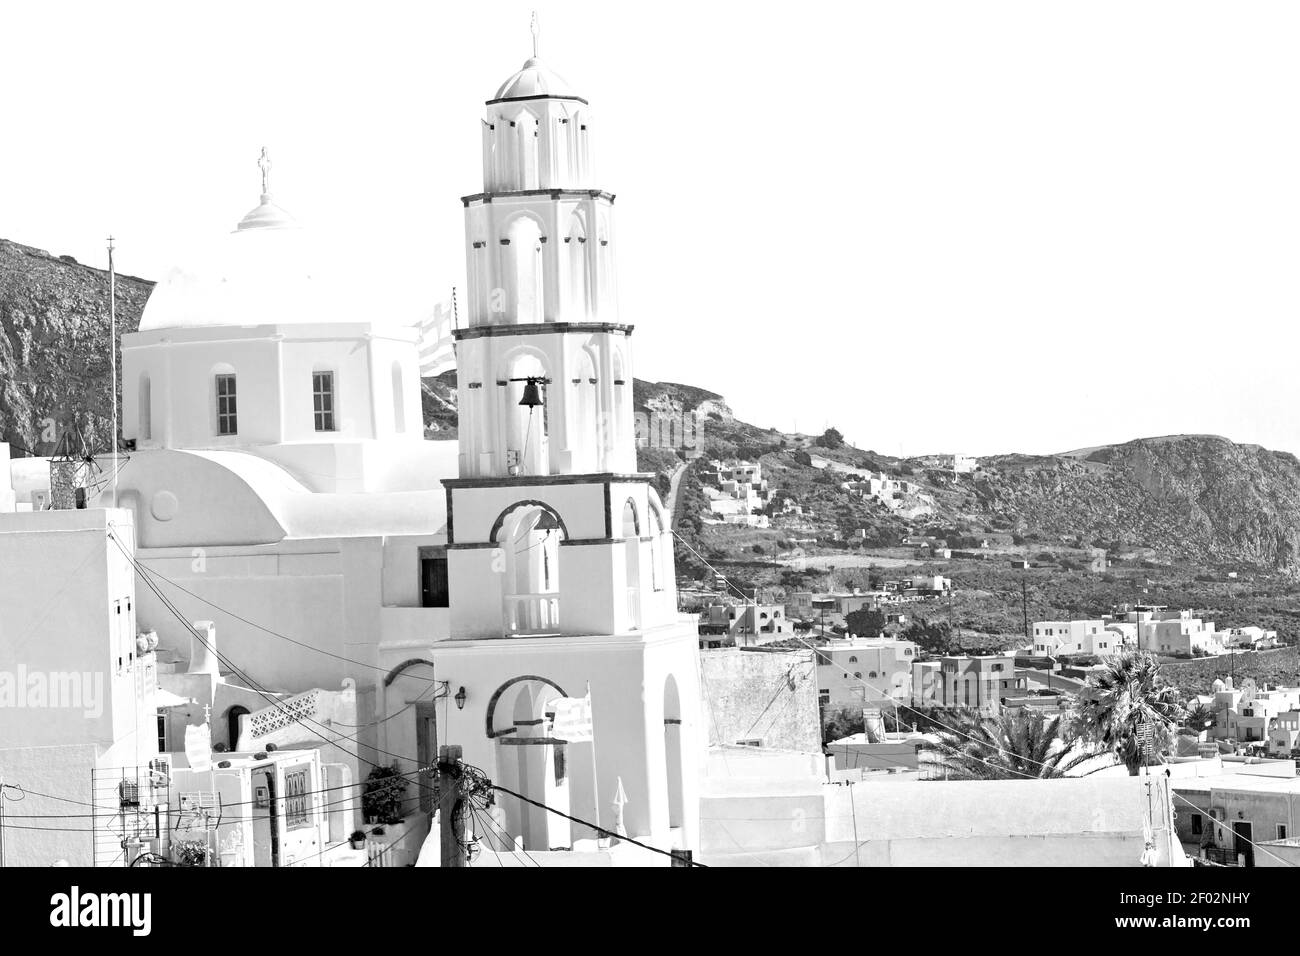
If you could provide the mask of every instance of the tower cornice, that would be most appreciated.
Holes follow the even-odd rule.
[[[496,98],[485,101],[485,105],[489,106],[501,103],[546,100],[562,100],[579,102],[585,105],[590,105],[585,98],[574,95],[548,94],[530,94],[532,95],[514,96]]]
[[[569,333],[612,333],[630,336],[635,326],[627,324],[592,322],[534,322],[530,323],[473,326],[454,330],[453,335],[457,341],[498,336],[562,334]]]
[[[497,199],[540,197],[546,197],[552,200],[590,198],[604,200],[612,205],[615,200],[615,194],[600,189],[561,189],[549,188],[547,189],[517,190],[479,193],[461,197],[462,205],[467,207],[475,203],[490,203]]]

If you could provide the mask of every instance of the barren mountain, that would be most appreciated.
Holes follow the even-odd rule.
[[[1300,568],[1300,463],[1295,456],[1206,435],[1164,436],[1046,456],[1004,455],[984,459],[977,474],[957,476],[933,467],[933,460],[902,460],[805,435],[784,434],[738,420],[721,395],[686,384],[634,381],[635,408],[654,429],[667,421],[670,431],[651,434],[658,446],[641,450],[642,467],[662,474],[661,488],[678,463],[698,451],[706,457],[760,458],[774,486],[814,515],[798,517],[799,536],[825,534],[828,539],[862,527],[879,545],[895,542],[909,531],[942,530],[955,537],[1003,531],[1024,540],[1122,550],[1135,548],[1205,564]],[[108,448],[108,273],[34,248],[0,239],[0,440],[47,455],[60,427],[75,423],[95,451]],[[914,483],[933,503],[933,513],[908,519],[841,490],[844,468],[887,473]],[[426,433],[430,438],[456,436],[455,371],[423,382]],[[153,283],[138,278],[118,276],[118,334],[134,330]],[[701,504],[689,474],[683,485],[683,507]],[[687,419],[701,423],[701,432],[670,430]],[[684,445],[656,441],[663,437],[686,438]]]

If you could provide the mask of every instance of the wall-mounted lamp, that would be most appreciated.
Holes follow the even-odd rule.
[[[454,697],[458,710],[463,710],[466,701],[467,695],[465,687],[461,685]]]

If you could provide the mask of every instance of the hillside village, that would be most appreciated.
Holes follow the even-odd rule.
[[[268,151],[247,171],[249,204],[214,260],[153,283],[123,278],[116,340],[105,320],[105,273],[23,245],[0,244],[0,737],[0,801],[20,798],[27,821],[4,835],[4,852],[19,866],[278,868],[299,867],[1102,866],[1167,867],[1300,865],[1292,808],[1300,789],[1300,461],[1210,435],[1168,436],[1042,456],[945,452],[902,458],[854,447],[839,430],[788,434],[742,422],[719,393],[633,377],[631,327],[617,320],[612,194],[590,185],[587,101],[536,56],[532,56],[502,83],[469,133],[483,151],[483,190],[462,197],[468,294],[445,335],[456,369],[425,365],[421,329],[380,314],[359,319],[311,262],[306,230],[272,197]],[[91,810],[86,828],[55,827],[71,802]]]

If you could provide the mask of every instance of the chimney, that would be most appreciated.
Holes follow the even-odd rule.
[[[215,652],[216,648],[215,625],[213,621],[194,621],[191,626],[196,634],[191,634],[190,643],[190,661],[187,674],[207,674],[216,679],[220,678],[218,659]]]

